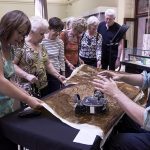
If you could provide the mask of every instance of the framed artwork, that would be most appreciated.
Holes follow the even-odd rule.
[[[138,3],[137,14],[140,14],[148,12],[149,2],[149,0],[138,0]]]

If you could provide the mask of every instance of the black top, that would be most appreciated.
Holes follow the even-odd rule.
[[[110,44],[112,39],[113,39],[116,34],[121,26],[117,23],[116,22],[111,26],[107,29],[105,20],[104,22],[101,22],[98,27],[98,31],[102,36],[103,40],[102,41],[102,50],[107,49],[110,47],[108,46],[106,45],[109,44]],[[118,51],[118,44],[117,46],[113,46],[113,51],[114,49]]]

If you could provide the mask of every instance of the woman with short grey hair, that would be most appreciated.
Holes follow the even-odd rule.
[[[41,29],[45,30],[46,33],[48,30],[48,25],[49,27],[47,20],[37,16],[32,16],[31,18],[30,16],[31,27],[31,31],[35,31],[36,33],[37,30],[43,28]]]
[[[92,16],[87,19],[87,30],[82,36],[80,43],[79,55],[80,57],[80,63],[84,63],[91,66],[98,67],[98,69],[101,65],[101,50],[102,40],[102,36],[97,32],[98,24],[99,26],[99,21],[97,17],[93,16]]]

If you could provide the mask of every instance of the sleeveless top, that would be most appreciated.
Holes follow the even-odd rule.
[[[14,100],[13,99],[8,97],[9,96],[3,95],[0,91],[0,118],[4,116],[9,113],[13,112],[13,104]],[[15,73],[14,68],[14,66],[12,62],[13,56],[13,50],[12,46],[10,50],[11,56],[10,60],[5,60],[3,56],[2,48],[1,47],[1,42],[0,44],[0,53],[1,57],[3,60],[3,69],[5,78],[9,80],[14,74]]]

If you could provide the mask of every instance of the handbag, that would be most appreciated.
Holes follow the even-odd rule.
[[[36,97],[37,98],[41,98],[40,90],[37,88],[35,84],[27,83],[23,83],[19,85],[21,86],[20,87],[24,89],[26,91],[32,96]]]

